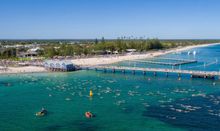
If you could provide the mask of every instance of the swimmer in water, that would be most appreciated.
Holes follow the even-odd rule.
[[[213,82],[213,86],[217,85],[215,84],[217,83]]]

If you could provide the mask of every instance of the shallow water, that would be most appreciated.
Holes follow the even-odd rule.
[[[146,67],[151,68],[149,67],[160,68],[169,68],[169,69],[173,68],[178,69],[195,70],[214,71],[220,71],[220,45],[216,45],[212,46],[197,48],[181,52],[176,53],[168,54],[164,56],[160,56],[149,60],[159,61],[160,62],[177,63],[181,61],[169,60],[161,60],[161,58],[168,58],[183,59],[196,60],[199,62],[195,63],[188,64],[177,66],[171,66],[154,64],[144,63],[129,61],[120,62],[113,65],[123,66],[142,67]],[[190,54],[189,56],[188,53],[189,52],[193,53],[191,52],[195,51],[197,52],[196,55]],[[143,62],[145,60],[144,58]]]
[[[123,74],[119,72],[113,73],[109,73],[90,71],[79,71],[70,73],[43,73],[15,75],[4,75],[0,76],[0,101],[1,105],[0,112],[0,131],[17,130],[15,131],[31,130],[48,131],[53,130],[65,131],[72,130],[81,131],[85,130],[100,131],[115,131],[126,130],[130,131],[163,130],[215,130],[220,129],[219,123],[220,121],[220,108],[219,104],[220,100],[220,81],[216,80],[191,79],[187,76],[183,76],[181,80],[178,80],[177,76],[173,75],[166,77],[162,73],[155,77],[149,73],[144,77],[140,72],[133,75],[130,73]],[[215,46],[195,49],[199,52],[196,57],[201,62],[191,65],[198,66],[204,61],[211,62],[216,58],[220,58],[219,52],[220,46]],[[36,117],[35,113],[41,110],[42,106],[48,110],[48,115],[44,117]],[[193,69],[214,70],[218,70],[219,63],[204,67],[198,67]],[[182,54],[170,54],[164,57],[176,57],[181,58],[192,57],[183,52]],[[84,113],[90,110],[96,117],[89,119],[85,118]],[[90,99],[89,94],[90,89],[93,90],[94,96]],[[128,64],[129,63],[123,62],[118,65]]]

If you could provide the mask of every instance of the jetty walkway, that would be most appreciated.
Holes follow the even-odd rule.
[[[128,60],[131,62],[137,62],[144,63],[155,64],[164,65],[177,66],[187,64],[193,63],[197,63],[197,60],[193,60],[183,59],[167,58],[159,58],[159,60],[168,60],[177,61],[175,62],[163,62],[152,60]]]
[[[99,65],[101,66],[87,66],[81,67],[82,69],[91,70],[101,70],[105,72],[107,72],[107,70],[110,70],[115,73],[117,71],[115,70],[120,71],[124,73],[127,71],[132,71],[134,75],[136,71],[140,71],[144,73],[142,74],[146,74],[148,72],[153,72],[153,73],[156,77],[156,74],[160,72],[161,73],[165,73],[167,77],[168,75],[168,73],[173,73],[178,74],[178,77],[181,77],[181,74],[187,74],[191,76],[191,78],[209,78],[213,79],[220,76],[220,72],[214,71],[205,71],[189,70],[172,69],[156,68],[149,68],[133,67],[116,66],[103,66]]]

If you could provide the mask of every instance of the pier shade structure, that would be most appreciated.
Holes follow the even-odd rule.
[[[44,66],[47,70],[54,71],[74,71],[79,69],[79,67],[71,62],[72,61],[64,60],[47,60],[44,62]]]

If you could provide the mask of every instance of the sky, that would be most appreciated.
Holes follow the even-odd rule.
[[[108,39],[114,39],[123,36],[127,36],[166,39],[220,39],[220,0],[0,0],[0,39],[92,39],[104,37]]]

